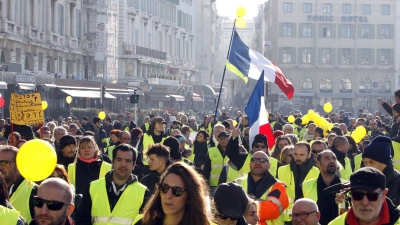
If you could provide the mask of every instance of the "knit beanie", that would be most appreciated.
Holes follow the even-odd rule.
[[[102,120],[98,117],[96,116],[94,116],[93,119],[93,124],[95,124],[100,121]]]
[[[62,136],[60,140],[60,150],[61,150],[65,147],[71,144],[77,145],[76,140],[73,136],[69,135],[64,135],[66,136]]]
[[[170,157],[173,159],[181,159],[181,153],[179,151],[179,144],[178,140],[174,137],[170,137],[166,139],[165,139],[163,143],[163,145],[164,145],[170,148]]]
[[[390,164],[392,160],[391,153],[391,149],[392,143],[391,139],[385,136],[377,136],[366,146],[363,153],[362,154],[362,158],[369,158],[373,160],[377,161],[386,165]]]
[[[252,148],[254,148],[255,144],[258,143],[262,143],[267,146],[268,146],[268,143],[266,135],[262,134],[257,134],[254,138],[254,140],[252,144]]]

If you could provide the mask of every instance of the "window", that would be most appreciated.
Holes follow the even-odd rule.
[[[329,48],[327,49],[322,49],[322,64],[331,64],[331,49]]]
[[[82,18],[81,11],[77,9],[76,10],[76,35],[79,41],[80,39],[81,41],[81,37],[82,33],[81,32],[82,28],[81,26],[82,22]]]
[[[303,48],[303,61],[302,59],[303,64],[310,64],[311,62],[311,48]]]
[[[230,39],[230,33],[224,33],[224,38],[226,39]]]
[[[343,48],[342,51],[342,64],[348,65],[349,63],[350,65],[350,49],[348,48]]]
[[[332,92],[333,89],[332,80],[328,78],[323,78],[320,84],[320,91],[323,92]]]
[[[150,49],[152,48],[152,37],[151,33],[148,33],[147,36],[147,48],[151,48]]]
[[[291,37],[292,35],[292,24],[290,23],[284,23],[283,26],[283,36],[286,37]]]
[[[349,24],[343,24],[342,27],[342,38],[350,38],[351,36],[351,25]]]
[[[286,13],[292,13],[292,3],[283,3],[283,11]]]
[[[342,14],[351,14],[351,4],[343,4],[342,7]]]
[[[312,90],[313,88],[312,80],[310,78],[306,77],[307,78],[303,78],[301,81],[301,90]]]
[[[363,4],[362,7],[362,14],[369,15],[371,12],[371,5],[369,4]]]
[[[360,93],[371,92],[372,88],[372,83],[369,79],[365,78],[363,78],[360,83],[359,86]]]
[[[369,65],[370,63],[370,49],[362,49],[362,59],[361,64],[364,65]]]
[[[379,64],[384,65],[388,65],[389,63],[389,49],[381,49],[381,63]]]
[[[362,28],[362,38],[368,38],[366,39],[370,38],[370,25],[362,25],[361,30]]]
[[[312,3],[303,3],[303,13],[311,13],[312,11]]]
[[[379,87],[380,91],[381,92],[385,92],[390,93],[391,87],[391,82],[386,78],[382,78],[384,79],[381,79]]]
[[[390,15],[390,5],[384,4],[382,5],[381,6],[381,15]]]
[[[323,31],[323,37],[326,38],[330,38],[331,36],[331,24],[323,24],[322,33]]]
[[[323,4],[323,13],[326,14],[331,14],[332,12],[332,4]]]
[[[340,92],[351,92],[352,88],[352,83],[350,79],[344,78],[342,80],[341,78],[340,87]]]
[[[312,25],[310,24],[303,24],[303,37],[311,37],[311,33]]]
[[[181,51],[180,40],[178,37],[176,44],[177,49],[176,50],[176,55],[180,57],[181,57]]]
[[[139,30],[137,29],[135,29],[135,45],[138,46],[139,44],[139,36],[140,38],[139,34]]]
[[[64,36],[64,5],[58,4],[58,32],[60,36]]]
[[[283,48],[283,50],[282,59],[283,63],[290,63],[292,62],[291,58],[292,60],[292,48]]]
[[[390,34],[389,31],[390,33],[390,25],[384,24],[382,25],[381,26],[381,31],[380,38],[384,39],[388,39]]]

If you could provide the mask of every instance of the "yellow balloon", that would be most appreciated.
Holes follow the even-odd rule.
[[[238,17],[242,17],[246,15],[246,11],[244,7],[239,7],[236,12],[236,14]]]
[[[291,114],[288,118],[288,122],[290,123],[294,123],[295,119],[296,118],[292,115]]]
[[[246,20],[243,18],[237,18],[236,21],[236,27],[239,28],[245,28],[246,26]]]
[[[57,157],[55,152],[52,146],[48,142],[38,139],[34,139],[26,143],[20,148],[16,158],[16,162],[18,170],[23,177],[28,180],[35,181],[40,181],[45,179],[51,175],[55,169],[57,161]]]
[[[98,117],[102,120],[104,120],[106,117],[106,113],[104,112],[99,112]]]
[[[47,101],[42,101],[42,110],[46,110],[47,109],[48,105]]]
[[[326,113],[330,113],[332,111],[333,107],[331,103],[325,103],[323,107],[323,108]]]
[[[71,96],[67,96],[66,99],[66,101],[69,105],[72,101],[72,97]]]
[[[301,118],[302,120],[302,124],[307,124],[310,120],[308,116],[309,115],[305,115]]]
[[[355,130],[351,135],[355,141],[357,143],[358,143],[365,137],[366,133],[367,133],[365,128],[361,126],[360,126],[355,129]]]

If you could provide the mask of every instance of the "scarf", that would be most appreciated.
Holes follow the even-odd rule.
[[[87,159],[85,159],[81,156],[79,156],[79,159],[84,162],[86,163],[90,163],[94,162],[98,160],[97,158]]]

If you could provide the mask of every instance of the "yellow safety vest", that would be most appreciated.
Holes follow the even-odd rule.
[[[72,163],[68,165],[68,174],[70,181],[70,183],[74,185],[75,187],[76,181],[76,163]],[[106,173],[112,169],[112,165],[104,161],[102,161],[102,164],[100,168],[99,175],[99,179],[104,178]]]
[[[229,159],[228,156],[222,157],[222,156],[218,148],[217,147],[213,147],[209,149],[208,150],[208,154],[211,161],[211,170],[210,174],[209,183],[211,187],[215,187],[218,186],[219,177],[221,173],[223,168],[226,164],[226,161]]]
[[[134,220],[131,225],[135,225],[137,222],[141,221],[141,219],[145,216],[142,214],[138,214]]]
[[[144,165],[148,165],[148,156],[146,154],[147,150],[149,149],[150,145],[156,144],[153,139],[152,137],[153,136],[146,133],[146,134],[143,135],[143,146],[142,157]],[[160,143],[161,145],[165,140],[167,138],[163,137]]]
[[[347,217],[347,213],[348,212],[344,213],[333,220],[327,225],[345,225],[346,215]]]
[[[273,186],[273,185],[259,198],[262,200],[269,200],[279,206],[281,214],[280,215],[278,218],[272,220],[268,220],[264,222],[268,225],[280,225],[284,224],[284,215],[282,212],[282,206],[281,202],[274,197],[267,197],[269,192],[272,190]],[[240,178],[236,179],[235,183],[239,184],[242,186],[246,193],[248,193],[248,177],[247,176]]]
[[[212,135],[212,133],[211,133],[213,129],[213,126],[212,128],[211,123],[209,123],[208,125],[208,129],[207,127],[208,132],[210,135],[211,137]]]
[[[239,171],[230,166],[224,167],[226,168],[227,180],[226,182],[230,182],[235,180],[246,175],[250,172],[250,162],[252,155],[250,154],[249,153],[242,167]],[[274,159],[276,158],[269,157],[270,168],[269,170],[270,174],[276,178],[278,166],[278,160]]]
[[[396,170],[400,170],[400,143],[395,141],[392,141],[393,151],[394,149],[393,163],[394,167]]]
[[[108,195],[106,189],[106,182],[104,178],[91,182],[90,187],[90,195],[92,202],[91,217],[92,215],[92,224],[95,225],[105,224],[108,225],[122,225],[131,224],[138,215],[141,207],[144,201],[144,194],[145,196],[146,187],[140,183],[136,182],[132,184],[127,185],[114,208],[111,213],[110,206],[108,199]]]
[[[110,139],[112,138],[109,137],[107,138],[106,139],[106,147],[107,149],[110,145]]]
[[[354,171],[356,171],[361,168],[362,156],[362,154],[359,154],[355,156],[354,159],[354,165],[355,163]]]
[[[114,145],[110,146],[107,148],[107,149],[106,153],[111,160],[113,159],[112,155],[113,151],[116,146]]]
[[[145,125],[144,123],[146,131],[148,131],[150,126],[150,123],[146,122]],[[143,132],[145,132],[144,130]]]
[[[284,211],[285,216],[284,219],[286,221],[291,221],[290,215],[292,214],[292,208],[294,203],[295,197],[295,186],[294,177],[293,173],[290,168],[290,165],[284,165],[286,166],[281,166],[278,170],[278,178],[283,182],[284,182],[287,187],[287,192],[289,200],[289,204],[288,208]],[[312,167],[310,171],[308,173],[303,182],[313,179],[318,177],[320,172],[318,168],[314,167]],[[296,184],[297,186],[302,184]]]
[[[16,210],[10,209],[1,205],[0,206],[0,221],[3,221],[5,224],[16,225],[18,222],[20,214],[21,213]]]
[[[37,186],[38,185],[33,182],[25,179],[24,180],[18,187],[15,191],[10,198],[10,202],[17,211],[19,211],[23,218],[29,223],[33,220],[32,219],[30,212],[29,203],[30,196],[32,191],[35,186]]]
[[[340,172],[340,175],[342,179],[349,180],[350,176],[352,173],[353,172],[351,166],[350,160],[346,155],[345,160],[345,166],[344,168],[342,167],[339,172]],[[337,163],[340,163],[338,160]]]

